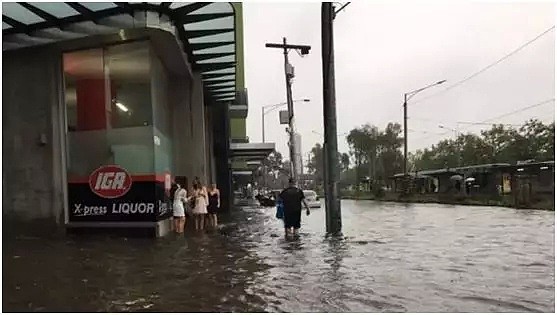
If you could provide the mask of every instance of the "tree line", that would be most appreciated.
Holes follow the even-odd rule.
[[[555,122],[545,124],[536,118],[527,121],[518,128],[503,124],[493,124],[489,130],[483,130],[478,134],[470,133],[461,133],[456,137],[444,139],[428,148],[409,153],[408,167],[411,172],[425,170],[472,165],[496,163],[507,163],[514,164],[518,161],[530,160],[545,161],[555,160]],[[388,123],[384,129],[368,124],[352,129],[346,137],[349,147],[349,153],[339,153],[338,158],[340,173],[340,187],[358,184],[364,181],[386,183],[394,175],[403,172],[403,130],[399,123]],[[283,159],[279,152],[273,152],[262,163],[263,167],[256,173],[259,184],[278,189],[285,186],[288,181],[290,162]],[[311,150],[306,165],[308,172],[312,175],[319,187],[324,183],[324,152],[321,144],[315,144]]]
[[[555,122],[546,124],[536,119],[530,119],[517,128],[502,124],[493,124],[490,129],[481,131],[479,135],[470,132],[458,134],[457,139],[444,139],[428,148],[422,149],[409,154],[408,169],[413,172],[423,170],[472,165],[496,163],[507,163],[514,164],[518,161],[531,160],[546,161],[555,159]],[[390,123],[383,129],[368,124],[352,129],[348,134],[346,138],[350,148],[348,153],[339,153],[339,166],[341,173],[341,187],[357,184],[363,181],[386,183],[393,175],[403,172],[403,131],[399,123]],[[317,143],[311,150],[307,168],[319,184],[323,184],[323,147]]]

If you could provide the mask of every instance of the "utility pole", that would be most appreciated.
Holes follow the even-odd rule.
[[[326,219],[326,227],[327,233],[340,233],[342,228],[341,217],[341,211],[338,188],[339,177],[337,137],[336,112],[335,87],[334,62],[333,20],[335,16],[334,8],[331,2],[324,2],[322,5],[322,56],[323,78],[323,98],[324,128],[324,153],[325,175]]]
[[[302,55],[307,55],[312,47],[305,45],[294,45],[288,44],[286,39],[284,36],[282,44],[267,43],[266,48],[279,48],[283,50],[284,58],[284,65],[288,111],[288,118],[289,126],[288,130],[289,136],[289,142],[288,142],[290,154],[290,170],[291,176],[296,184],[298,184],[298,177],[296,171],[296,158],[294,150],[295,146],[295,133],[294,114],[292,94],[291,85],[291,81],[294,76],[294,67],[289,63],[288,56],[289,49],[293,49],[300,50]]]

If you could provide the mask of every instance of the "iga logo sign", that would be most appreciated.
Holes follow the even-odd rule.
[[[89,182],[90,189],[96,194],[101,197],[111,199],[123,196],[130,190],[132,183],[131,175],[124,169],[115,165],[110,165],[108,166],[103,166],[96,170],[90,175]]]

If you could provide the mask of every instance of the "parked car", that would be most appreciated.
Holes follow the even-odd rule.
[[[276,204],[276,198],[274,194],[268,194],[262,195],[260,194],[256,196],[256,198],[259,202],[262,207],[274,207]]]
[[[303,191],[305,198],[306,202],[310,208],[321,208],[321,203],[318,196],[316,192],[312,190],[305,190]]]

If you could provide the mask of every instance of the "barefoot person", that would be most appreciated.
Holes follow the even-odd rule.
[[[178,184],[174,183],[171,189],[171,197],[173,201],[173,207],[174,227],[175,231],[181,235],[184,231],[184,227],[186,222],[184,202],[185,204],[188,200],[187,195],[187,191]]]
[[[195,227],[196,230],[200,230],[204,229],[205,217],[208,212],[207,209],[207,193],[205,189],[200,182],[195,182],[193,186],[193,194],[192,199],[195,200],[192,209],[192,213],[194,217]]]
[[[213,228],[216,228],[218,224],[217,218],[217,214],[220,207],[220,191],[217,189],[216,184],[212,184],[209,189],[208,194],[208,213],[209,226]]]
[[[296,187],[293,179],[289,179],[289,187],[285,189],[281,192],[279,196],[282,201],[284,205],[284,219],[285,235],[288,236],[289,232],[297,234],[301,224],[302,202],[306,209],[306,214],[309,215],[310,211],[308,206],[304,198],[303,191]]]

